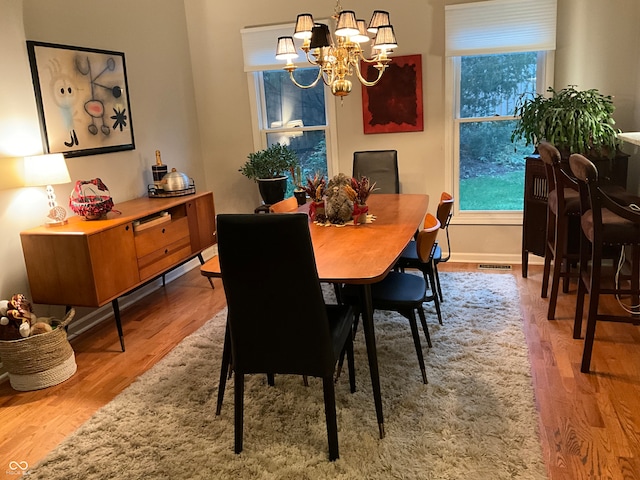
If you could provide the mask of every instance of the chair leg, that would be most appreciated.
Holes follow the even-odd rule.
[[[419,335],[415,313],[415,309],[411,309],[403,313],[409,320],[410,325],[415,347],[424,385],[428,383],[422,350]],[[422,307],[417,307],[420,309]]]
[[[335,394],[333,380],[331,376],[323,377],[323,387],[326,423],[329,452],[329,460],[333,461],[339,458],[338,436],[337,425],[337,419],[335,407]]]
[[[267,375],[268,384],[269,386],[273,386],[275,385],[274,374],[270,373],[268,374]]]
[[[555,254],[557,253],[557,249],[552,246],[555,244],[556,237],[555,216],[552,211],[548,209],[547,212],[547,218],[546,237],[545,244],[544,265],[542,281],[541,297],[546,298],[547,296],[551,263],[552,257],[556,262]]]
[[[590,372],[590,362],[591,360],[597,320],[599,299],[600,295],[599,288],[599,283],[601,279],[601,265],[597,260],[592,262],[589,291],[589,305],[587,321],[587,326],[585,334],[583,354],[581,368],[581,372],[586,373]],[[602,252],[597,252],[592,256],[599,259],[602,258]],[[597,247],[593,248],[595,252]]]
[[[437,292],[439,299],[440,302],[443,302],[443,296],[440,282],[438,269],[437,267],[437,263],[434,262],[433,268]]]
[[[436,311],[439,323],[441,325],[443,324],[439,298],[436,291],[434,270],[433,263],[430,263],[431,268],[428,269],[428,275],[432,293],[432,297]]]
[[[550,296],[547,316],[548,320],[553,320],[555,317],[555,312],[557,303],[557,299],[559,291],[560,279],[564,265],[566,272],[570,268],[567,260],[563,258],[566,252],[566,228],[559,228],[556,232],[556,243],[554,248],[553,269],[551,291],[551,296]],[[545,267],[547,260],[545,257]]]
[[[231,352],[229,331],[228,326],[225,331],[224,343],[220,373],[217,402],[216,411],[216,415],[220,415],[226,386],[227,375],[230,370]]]
[[[234,387],[234,450],[236,454],[242,452],[243,448],[243,411],[244,389],[244,374],[236,372]]]
[[[586,291],[586,287],[581,277],[578,282],[578,289],[576,299],[576,308],[574,320],[573,334],[573,338],[577,339],[581,338],[582,332],[582,319],[583,315],[584,299]]]
[[[347,358],[349,373],[350,392],[355,394],[356,388],[355,365],[354,359],[353,339],[349,337],[345,346]]]
[[[422,308],[417,308],[418,312],[421,323],[426,340],[429,348],[432,348],[432,344],[424,311]]]
[[[589,373],[595,335],[596,325],[596,321],[598,306],[598,294],[594,294],[592,290],[589,300],[589,310],[587,322],[587,326],[585,336],[581,368],[581,372],[585,373]]]

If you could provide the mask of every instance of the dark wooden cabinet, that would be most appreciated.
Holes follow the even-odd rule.
[[[548,186],[544,165],[537,154],[526,157],[525,163],[525,178],[522,237],[522,276],[526,278],[528,273],[528,259],[530,253],[544,258],[546,235]],[[600,159],[594,161],[600,176],[605,182],[626,188],[629,155],[620,152],[612,159]],[[579,235],[569,235],[569,251],[576,251],[579,247]],[[567,161],[566,170],[570,170]],[[580,231],[575,228],[570,231]]]

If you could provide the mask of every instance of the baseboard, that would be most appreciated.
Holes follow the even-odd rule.
[[[452,253],[450,261],[460,263],[496,264],[502,264],[521,265],[522,261],[522,257],[520,253],[514,254],[496,254],[474,253]],[[529,264],[534,265],[544,265],[544,258],[533,255],[529,255]]]

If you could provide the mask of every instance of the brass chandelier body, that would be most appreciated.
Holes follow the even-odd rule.
[[[388,55],[397,45],[393,28],[389,21],[389,12],[375,10],[367,28],[363,20],[356,19],[355,12],[342,9],[338,0],[332,17],[336,22],[335,41],[326,24],[315,23],[311,14],[306,13],[298,15],[294,35],[290,37],[279,37],[276,54],[276,58],[288,61],[283,69],[288,72],[293,83],[300,88],[312,88],[322,79],[325,84],[330,87],[333,95],[342,97],[348,95],[352,89],[352,82],[347,78],[355,75],[362,85],[369,87],[378,83],[391,60]],[[319,67],[318,76],[310,85],[300,84],[294,77],[295,66],[291,60],[299,56],[296,50],[293,37],[303,40],[301,47],[309,64]],[[377,72],[377,79],[367,80],[360,67],[361,61],[366,65],[373,65]],[[372,57],[367,59],[360,44],[371,43]],[[366,33],[374,34],[373,39]]]

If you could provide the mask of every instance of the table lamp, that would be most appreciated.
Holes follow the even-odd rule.
[[[55,195],[53,185],[60,184],[70,183],[71,181],[64,157],[61,153],[24,157],[25,181],[25,186],[42,186],[46,185],[47,199],[49,210],[45,222],[45,226],[57,226],[66,224],[66,210],[57,204]]]

